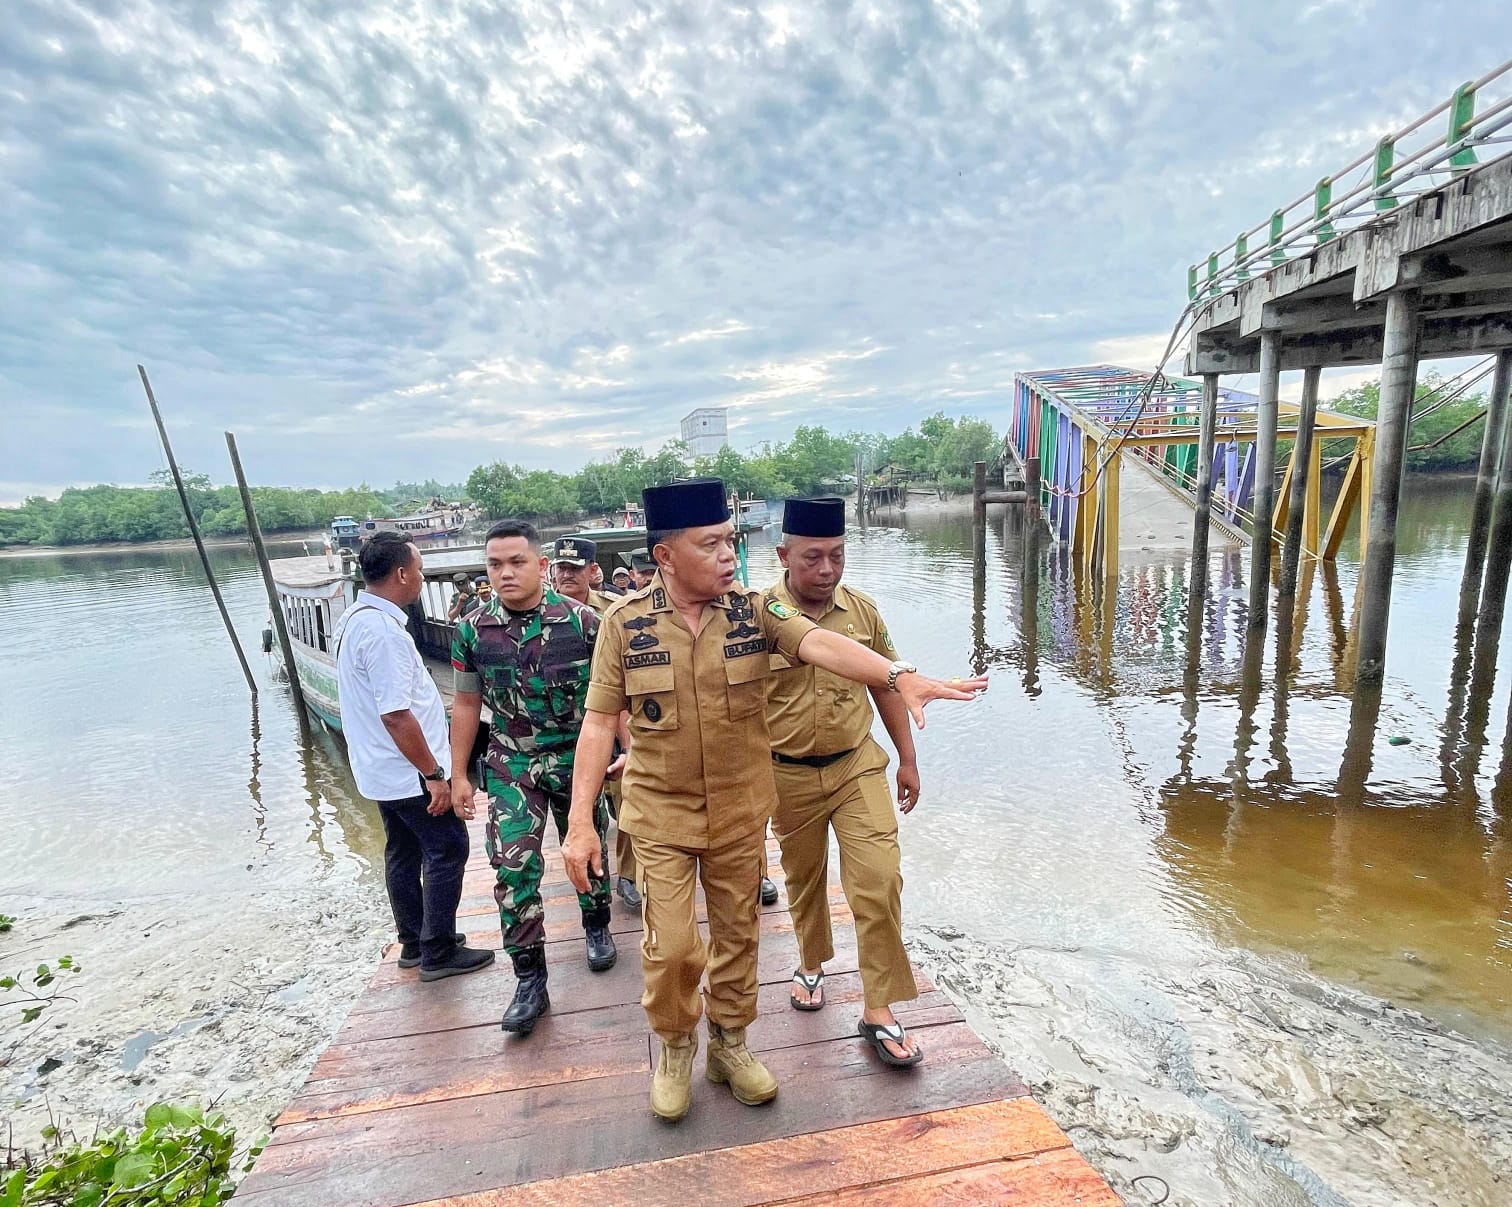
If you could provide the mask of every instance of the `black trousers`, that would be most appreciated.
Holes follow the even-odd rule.
[[[451,810],[437,817],[428,813],[429,793],[425,791],[404,800],[377,802],[386,834],[385,867],[387,889],[401,944],[418,944],[422,968],[445,962],[455,945],[456,917],[469,850],[469,836],[465,823]]]

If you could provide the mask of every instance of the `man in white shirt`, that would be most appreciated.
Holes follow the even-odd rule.
[[[386,834],[385,867],[387,888],[401,944],[400,967],[420,967],[420,980],[430,981],[474,971],[493,963],[494,951],[467,948],[454,926],[470,844],[465,822],[474,816],[473,799],[454,799],[449,788],[452,761],[444,704],[407,628],[406,608],[419,598],[423,585],[421,554],[406,534],[380,531],[364,545],[357,556],[366,586],[336,625],[338,688],[343,732],[357,789],[377,803]]]

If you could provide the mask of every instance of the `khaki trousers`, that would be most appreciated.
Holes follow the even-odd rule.
[[[644,986],[642,1001],[651,1029],[664,1040],[674,1040],[695,1031],[701,1014],[700,984],[707,972],[706,1006],[709,1019],[724,1028],[746,1028],[757,1015],[759,916],[759,884],[766,865],[765,833],[760,830],[715,850],[691,850],[635,837],[635,851],[639,866],[639,887],[644,900],[642,955]],[[695,882],[701,882],[707,904],[709,939],[705,945],[695,915]]]
[[[613,876],[627,879],[633,882],[637,880],[637,866],[631,836],[618,827],[618,822],[622,797],[622,783],[617,780],[606,783],[606,794],[609,800],[610,812],[616,823],[616,840]]]
[[[871,738],[853,754],[822,770],[773,763],[779,803],[771,825],[780,844],[790,910],[794,922],[803,968],[814,968],[835,957],[828,901],[829,833],[832,828],[839,843],[841,884],[855,919],[865,1008],[879,1008],[918,997],[912,968],[901,938],[901,871],[896,814],[885,773],[886,757]]]

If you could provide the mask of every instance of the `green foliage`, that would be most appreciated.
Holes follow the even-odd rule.
[[[13,928],[16,918],[8,914],[0,913],[0,933],[4,933],[8,932]]]
[[[639,501],[641,489],[694,475],[716,476],[742,495],[771,498],[845,488],[854,475],[858,450],[868,472],[893,464],[919,479],[957,488],[969,484],[974,460],[994,461],[1000,446],[990,423],[974,418],[948,418],[941,411],[895,437],[855,431],[840,436],[814,425],[798,426],[789,442],[770,444],[744,455],[729,447],[694,461],[682,441],[670,441],[649,457],[639,448],[625,448],[570,475],[499,462],[476,467],[465,484],[401,483],[379,492],[365,484],[343,492],[257,487],[252,492],[260,524],[266,532],[322,529],[338,514],[359,517],[395,515],[435,497],[474,502],[491,518],[511,516],[560,521],[584,513],[610,516]],[[170,475],[161,470],[152,474],[153,487],[95,486],[65,490],[58,500],[31,498],[20,508],[0,508],[0,545],[60,545],[181,538],[189,535]],[[195,517],[208,536],[233,536],[245,533],[243,510],[235,488],[213,485],[207,475],[185,471],[185,485]]]
[[[0,976],[0,1012],[18,1011],[20,1025],[24,1026],[35,1021],[58,1000],[67,996],[54,987],[61,974],[75,975],[82,969],[70,954],[56,958],[53,964],[41,963],[34,970]],[[11,1048],[12,1052],[26,1036],[18,1037]]]
[[[229,1200],[234,1190],[233,1172],[250,1170],[265,1141],[260,1142],[243,1154],[238,1154],[235,1131],[219,1112],[208,1113],[198,1104],[158,1103],[147,1107],[142,1127],[133,1133],[122,1127],[84,1142],[73,1139],[65,1143],[54,1126],[44,1130],[45,1147],[41,1155],[22,1154],[0,1174],[0,1207],[148,1207],[207,1207]]]
[[[1488,402],[1484,394],[1462,396],[1435,408],[1444,384],[1438,374],[1428,373],[1419,381],[1413,410],[1416,417],[1411,424],[1406,462],[1408,470],[1425,471],[1467,469],[1477,466],[1484,432],[1484,423],[1472,423],[1451,437],[1447,435],[1484,410]],[[1344,392],[1327,405],[1332,410],[1372,420],[1379,416],[1380,385],[1377,380]],[[1324,448],[1325,457],[1332,450]]]
[[[190,535],[179,499],[166,470],[158,470],[152,476],[157,485],[146,487],[93,486],[65,490],[56,501],[33,496],[21,508],[0,508],[0,545],[68,545],[186,538]],[[253,488],[252,494],[260,525],[267,532],[326,528],[336,515],[366,516],[387,514],[387,504],[365,484],[354,489],[335,491],[266,487]],[[246,532],[244,511],[235,486],[213,487],[205,474],[185,473],[185,485],[194,517],[208,536],[235,536]]]

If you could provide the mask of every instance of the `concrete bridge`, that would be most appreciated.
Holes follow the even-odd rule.
[[[1217,401],[1222,374],[1259,374],[1253,532],[1274,532],[1280,372],[1303,369],[1303,398],[1294,432],[1299,448],[1314,445],[1319,374],[1327,366],[1381,364],[1382,376],[1374,458],[1357,485],[1368,501],[1358,637],[1357,685],[1376,685],[1382,679],[1395,549],[1395,529],[1410,417],[1420,359],[1490,353],[1498,357],[1486,422],[1460,613],[1460,629],[1476,624],[1476,641],[1494,662],[1512,555],[1512,427],[1505,421],[1512,370],[1512,93],[1511,61],[1457,89],[1449,99],[1270,217],[1188,272],[1190,343],[1185,369],[1204,381],[1193,550],[1205,562]],[[1272,541],[1255,539],[1252,550],[1250,625],[1266,627],[1271,583]],[[1312,487],[1316,456],[1303,456],[1289,486],[1291,503]],[[1295,577],[1295,553],[1288,539],[1281,579],[1283,602]],[[1199,576],[1192,584],[1198,612],[1205,585]]]

